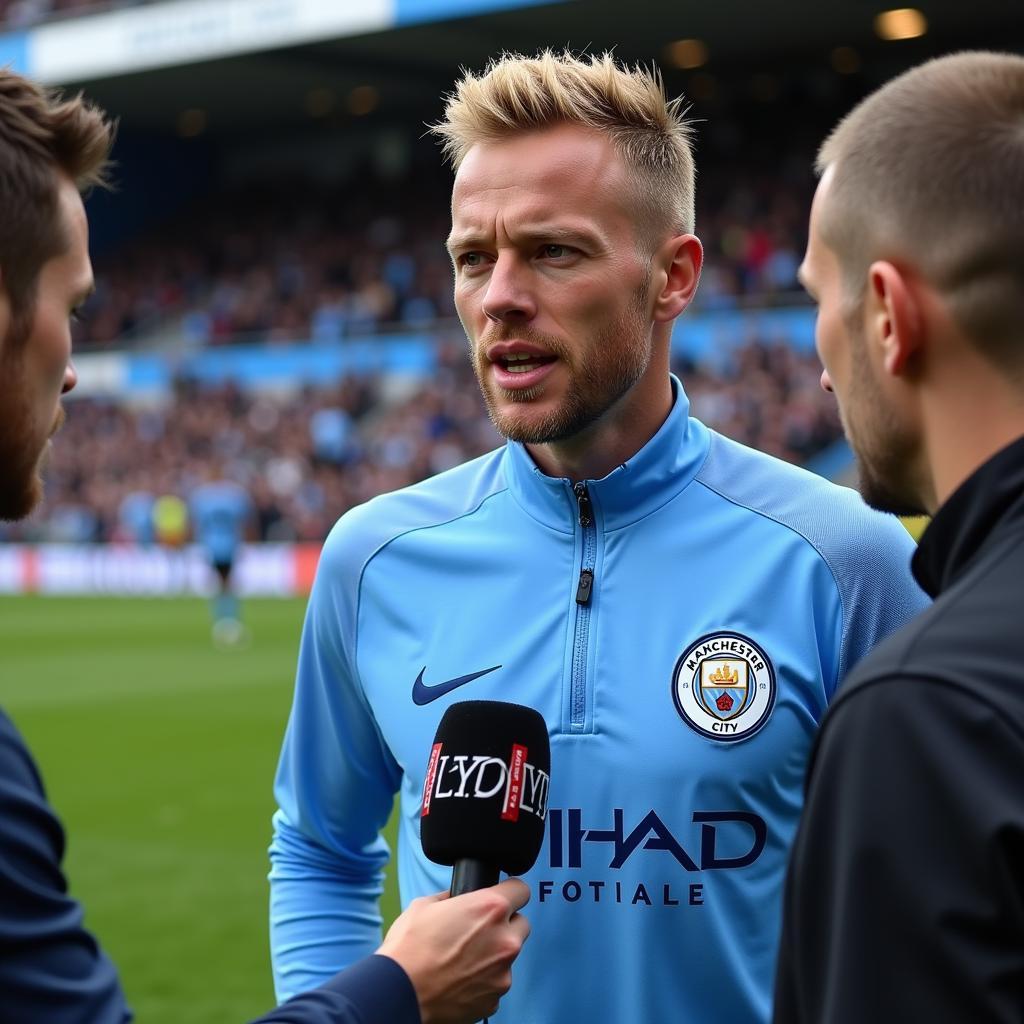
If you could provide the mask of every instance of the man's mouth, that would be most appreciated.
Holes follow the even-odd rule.
[[[496,362],[509,372],[515,374],[527,373],[537,369],[542,366],[555,361],[555,357],[520,352],[508,354],[497,359]]]

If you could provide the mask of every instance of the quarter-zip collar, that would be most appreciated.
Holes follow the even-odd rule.
[[[588,493],[599,515],[601,528],[607,530],[625,527],[649,514],[676,496],[694,477],[705,459],[710,441],[709,431],[702,423],[689,417],[689,403],[680,381],[672,374],[673,403],[668,417],[652,438],[633,456],[602,479],[585,481]],[[572,533],[576,520],[576,504],[570,479],[547,476],[537,466],[523,444],[509,441],[507,445],[504,463],[510,491],[517,502],[535,519],[562,532]]]
[[[990,537],[1006,528],[1024,528],[1024,436],[997,452],[961,484],[940,508],[922,536],[912,560],[913,574],[924,591],[933,598],[952,585],[982,551]]]

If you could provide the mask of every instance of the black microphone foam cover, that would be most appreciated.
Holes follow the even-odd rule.
[[[550,747],[546,724],[538,711],[516,704],[492,701],[469,701],[452,704],[446,711],[438,727],[427,768],[421,815],[421,839],[427,858],[447,866],[466,859],[478,860],[515,876],[531,869],[542,846],[550,778]]]

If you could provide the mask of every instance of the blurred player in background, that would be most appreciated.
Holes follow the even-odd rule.
[[[819,305],[817,344],[825,369],[821,383],[835,394],[860,468],[864,497],[879,509],[934,514],[913,558],[913,574],[936,603],[857,665],[822,724],[811,758],[805,814],[795,843],[787,887],[775,1017],[778,1024],[1020,1021],[1024,1002],[1024,479],[1024,57],[966,52],[934,60],[893,80],[863,102],[839,124],[821,148],[803,280]]]
[[[41,464],[63,416],[59,398],[76,385],[71,359],[71,316],[93,288],[86,216],[78,188],[102,183],[113,130],[103,113],[76,98],[65,102],[8,71],[0,71],[0,519],[15,520],[26,516],[42,498]],[[84,928],[82,908],[69,895],[61,868],[65,833],[46,799],[36,763],[10,720],[0,710],[0,1019],[15,1024],[122,1024],[132,1019],[114,966]],[[498,886],[451,900],[436,895],[418,902],[394,925],[377,952],[323,986],[260,1019],[267,1024],[469,1024],[489,1012],[510,983],[510,966],[527,934],[527,923],[517,912],[530,896],[523,883],[511,879]]]
[[[211,600],[212,636],[217,646],[231,646],[242,641],[246,635],[241,620],[240,603],[232,573],[244,541],[255,530],[255,508],[247,491],[240,484],[227,478],[215,463],[207,468],[207,480],[193,489],[188,499],[193,535],[204,551],[216,578],[216,590]]]
[[[786,855],[800,809],[806,756],[818,719],[849,666],[924,603],[905,566],[912,544],[897,520],[869,511],[854,493],[729,441],[691,417],[682,383],[668,372],[672,326],[696,293],[703,249],[693,233],[694,175],[687,123],[654,74],[618,66],[611,57],[542,56],[538,60],[508,56],[460,81],[439,129],[456,166],[450,239],[457,305],[488,412],[509,443],[504,448],[409,489],[385,495],[345,515],[327,541],[311,599],[299,659],[296,694],[279,770],[272,861],[272,945],[279,996],[313,986],[378,943],[380,874],[389,854],[379,834],[401,790],[398,875],[404,900],[444,884],[444,871],[424,859],[417,834],[424,771],[437,722],[453,699],[508,699],[538,708],[553,734],[548,842],[532,872],[534,934],[495,1022],[761,1022],[769,1019]]]
[[[123,542],[129,542],[142,546],[151,545],[156,538],[154,518],[155,499],[151,491],[142,486],[128,493],[118,505],[116,539]]]

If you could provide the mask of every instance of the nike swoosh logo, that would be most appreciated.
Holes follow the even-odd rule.
[[[428,704],[461,686],[501,668],[501,664],[487,669],[473,673],[456,677],[440,683],[428,686],[423,681],[426,665],[420,672],[413,685],[412,697],[415,704],[421,706]]]

